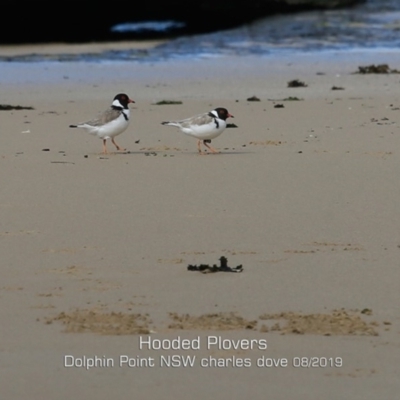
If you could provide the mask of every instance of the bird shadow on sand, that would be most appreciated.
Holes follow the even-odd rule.
[[[172,157],[182,155],[198,156],[207,158],[208,157],[213,157],[234,155],[253,154],[255,153],[255,151],[233,150],[222,151],[218,153],[210,153],[200,154],[194,151],[184,151],[186,150],[178,151],[165,151],[144,150],[140,151],[133,151],[119,152],[104,154],[99,155],[105,157],[110,156],[114,156],[118,155],[121,156],[143,155],[147,156]]]
[[[227,150],[225,151],[221,151],[220,153],[216,154],[207,153],[207,155],[216,155],[214,156],[223,155],[236,155],[247,154],[251,154],[255,153],[255,151],[243,150]]]
[[[196,155],[207,158],[208,157],[214,157],[229,156],[238,155],[251,154],[255,153],[254,151],[234,150],[225,150],[218,153],[210,153],[200,154],[196,152],[182,152],[182,154],[191,155]]]
[[[144,152],[142,151],[132,151],[126,150],[128,151],[111,151],[107,153],[98,153],[88,154],[90,155],[104,157],[108,157],[123,156],[132,155],[141,154]]]

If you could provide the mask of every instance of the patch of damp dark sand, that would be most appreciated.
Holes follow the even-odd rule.
[[[250,140],[249,145],[262,146],[278,146],[282,144],[282,143],[286,143],[279,140],[268,140],[264,141],[251,141]]]
[[[274,314],[262,314],[259,318],[264,321],[276,321],[272,326],[262,325],[259,331],[266,332],[276,331],[285,334],[312,334],[328,336],[341,335],[379,336],[377,332],[374,328],[379,324],[375,322],[368,323],[361,319],[360,314],[369,315],[364,311],[348,311],[344,309],[339,310],[334,310],[328,314],[317,313],[315,314],[306,314],[291,312],[285,312]],[[285,325],[281,326],[280,321],[285,321]]]
[[[244,329],[253,330],[256,328],[258,322],[255,320],[248,320],[240,316],[234,312],[222,312],[218,313],[213,313],[197,316],[193,316],[186,314],[168,313],[173,322],[167,326],[169,329],[192,330],[216,330],[220,331],[231,330],[240,330]]]
[[[171,150],[178,151],[182,151],[182,149],[177,147],[172,147],[164,145],[159,145],[161,146],[144,147],[139,149],[141,151],[152,153],[159,151],[166,151]]]
[[[77,309],[71,312],[60,312],[57,316],[45,319],[46,324],[51,324],[54,322],[61,322],[65,327],[64,332],[69,333],[84,333],[88,332],[106,335],[122,335],[145,334],[149,334],[150,330],[149,325],[151,321],[148,314],[130,314],[119,312],[108,312],[110,313],[81,309]]]
[[[376,329],[379,325],[376,321],[366,322],[360,316],[372,316],[372,310],[366,308],[362,310],[334,310],[330,313],[324,313],[306,314],[294,312],[284,312],[272,314],[266,313],[258,317],[261,323],[260,332],[276,332],[282,335],[289,334],[310,334],[328,336],[344,335],[359,336],[378,336]],[[88,332],[106,335],[123,335],[150,334],[152,331],[149,326],[152,322],[147,314],[128,314],[120,312],[103,312],[81,309],[77,309],[68,313],[62,312],[55,316],[44,320],[47,325],[56,322],[60,322],[65,326],[64,333],[84,333]],[[234,312],[221,312],[193,316],[189,314],[168,313],[172,322],[168,325],[168,329],[185,330],[212,330],[216,331],[239,330],[258,330],[259,321],[246,319]],[[390,326],[391,322],[385,321],[384,326]]]

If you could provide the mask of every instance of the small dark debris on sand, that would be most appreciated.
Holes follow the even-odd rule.
[[[166,100],[161,100],[163,101],[159,101],[155,103],[152,104],[156,105],[176,105],[183,104],[182,101]]]
[[[365,308],[360,311],[362,315],[363,314],[368,315],[372,315],[372,310],[368,308]]]
[[[381,64],[377,65],[371,64],[373,65],[365,66],[358,66],[358,71],[354,72],[357,74],[385,74],[396,73],[400,73],[400,71],[395,69],[391,69],[388,64]]]
[[[248,98],[247,97],[247,101],[261,101],[257,96],[253,96]]]
[[[16,106],[5,104],[0,104],[0,110],[4,111],[15,110],[34,110],[34,108],[29,106],[22,106],[18,105]]]
[[[291,88],[303,87],[307,87],[308,85],[301,81],[297,79],[296,79],[289,81],[287,84],[288,87]]]
[[[273,102],[290,101],[300,101],[304,100],[303,98],[299,98],[294,96],[290,96],[285,98],[275,99],[270,98],[267,100]]]
[[[331,90],[345,90],[344,87],[332,86]]]
[[[226,257],[222,256],[219,260],[220,260],[220,266],[215,265],[211,266],[207,264],[200,264],[199,266],[195,265],[191,265],[189,264],[187,268],[190,271],[199,271],[203,273],[227,272],[232,272],[239,273],[243,271],[243,266],[241,265],[236,266],[238,267],[229,267],[227,264],[228,261]]]
[[[282,104],[276,104],[275,103],[274,108],[284,108],[284,105]]]
[[[292,96],[282,99],[282,101],[302,101],[303,99],[297,97],[293,97]]]
[[[227,126],[227,128],[238,128],[238,126],[236,124],[232,123],[228,123]]]

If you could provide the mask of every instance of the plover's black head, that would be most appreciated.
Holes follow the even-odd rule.
[[[130,99],[128,95],[123,93],[119,93],[121,94],[118,94],[114,97],[112,105],[115,107],[127,109],[129,103],[136,103],[131,99]]]
[[[223,108],[219,107],[215,109],[210,113],[212,114],[216,117],[221,119],[225,121],[227,118],[231,117],[233,118],[234,116],[230,114],[226,108]]]

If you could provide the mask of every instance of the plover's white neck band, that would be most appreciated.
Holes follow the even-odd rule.
[[[212,114],[214,117],[219,118],[219,117],[218,113],[214,110],[209,113]]]
[[[112,106],[117,107],[122,109],[124,108],[118,99],[115,99],[112,104]]]

